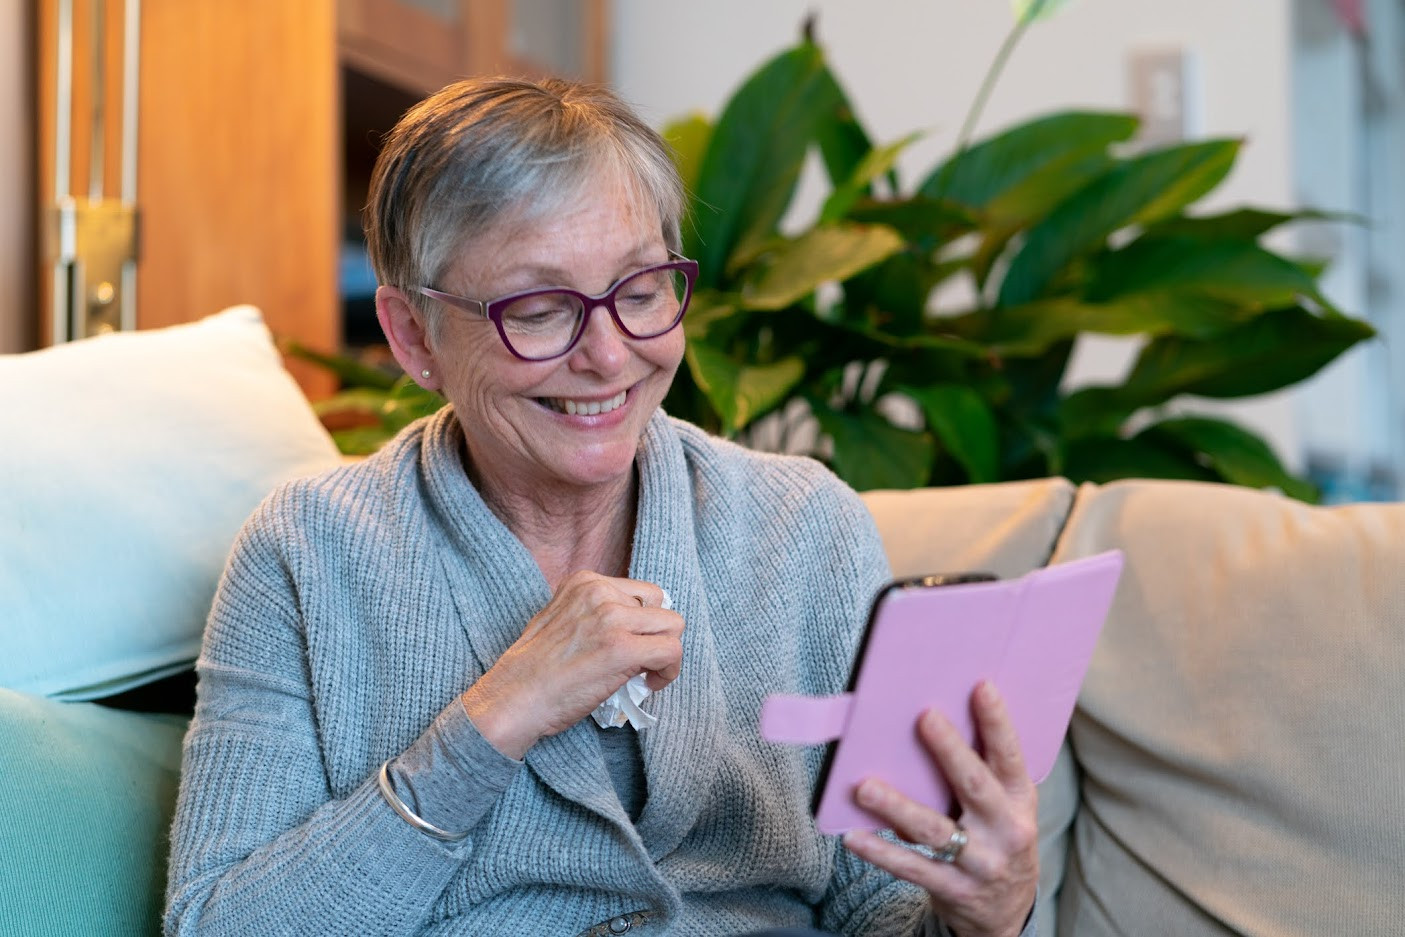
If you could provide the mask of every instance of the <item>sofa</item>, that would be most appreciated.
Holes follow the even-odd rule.
[[[1272,493],[1212,484],[1139,480],[1080,486],[1050,478],[966,487],[864,493],[897,575],[981,568],[1006,577],[1118,547],[1127,563],[1055,769],[1040,787],[1042,935],[1405,934],[1405,505],[1314,507]],[[238,307],[180,327],[107,336],[0,360],[0,398],[8,405],[0,467],[0,847],[0,935],[150,934],[159,932],[166,840],[191,698],[190,668],[223,557],[241,520],[273,484],[339,463],[342,458],[286,371],[256,308]]]

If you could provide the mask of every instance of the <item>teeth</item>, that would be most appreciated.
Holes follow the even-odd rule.
[[[596,415],[609,412],[623,405],[627,396],[627,391],[622,391],[613,397],[604,401],[583,401],[552,399],[546,401],[552,408],[570,415]]]

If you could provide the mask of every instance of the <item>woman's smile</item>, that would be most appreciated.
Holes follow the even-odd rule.
[[[606,399],[594,398],[583,399],[579,398],[547,397],[536,398],[543,406],[558,413],[574,416],[592,416],[609,413],[623,406],[626,402],[628,391],[622,390]]]

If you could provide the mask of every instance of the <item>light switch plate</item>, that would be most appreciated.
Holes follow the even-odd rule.
[[[1193,56],[1183,48],[1136,49],[1129,54],[1128,65],[1130,101],[1133,112],[1143,121],[1136,141],[1144,146],[1165,145],[1190,139],[1200,133],[1200,110],[1201,92]]]

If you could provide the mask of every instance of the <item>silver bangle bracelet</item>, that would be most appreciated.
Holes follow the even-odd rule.
[[[448,843],[459,843],[470,835],[469,831],[458,833],[451,833],[434,826],[417,815],[398,797],[391,784],[388,772],[389,760],[381,765],[378,775],[378,785],[381,796],[394,812],[410,825],[421,832],[437,840]]]

